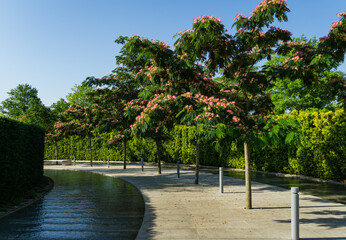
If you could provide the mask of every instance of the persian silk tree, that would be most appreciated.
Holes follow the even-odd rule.
[[[97,126],[98,122],[99,122],[97,113],[93,107],[82,107],[78,105],[72,105],[65,113],[65,120],[62,122],[58,122],[54,125],[57,127],[57,131],[62,131],[65,136],[74,135],[82,136],[87,137],[89,141],[90,157],[90,166],[94,165],[93,164],[92,159],[93,158],[92,153],[92,143],[91,141],[94,134],[94,131]]]
[[[113,145],[120,141],[123,141],[124,151],[123,149],[124,155],[123,168],[126,169],[126,162],[127,142],[131,135],[130,126],[133,122],[133,120],[125,115],[125,107],[127,103],[136,98],[137,98],[139,90],[135,84],[132,74],[123,67],[117,67],[111,75],[98,79],[93,77],[87,78],[86,82],[87,84],[97,88],[89,93],[95,104],[95,110],[99,111],[99,116],[103,116],[99,124],[100,131],[112,132],[116,132],[115,136],[109,140],[110,145]]]
[[[218,112],[213,113],[220,115],[223,111],[225,118],[220,122],[228,127],[235,126],[241,135],[244,142],[245,165],[246,177],[246,209],[252,209],[251,191],[249,145],[250,141],[262,130],[265,125],[266,116],[272,111],[273,105],[270,98],[270,95],[266,93],[271,86],[275,78],[265,71],[265,66],[261,66],[262,60],[269,59],[277,50],[281,42],[286,42],[290,40],[290,33],[286,30],[271,26],[275,18],[280,21],[287,21],[286,14],[289,10],[284,0],[263,0],[261,4],[254,9],[249,17],[239,14],[235,17],[233,26],[237,30],[233,35],[229,34],[220,20],[212,16],[203,16],[195,19],[191,30],[183,32],[177,41],[176,48],[183,55],[190,56],[194,62],[202,62],[206,67],[208,73],[212,75],[220,71],[223,75],[223,80],[220,84],[223,90],[220,93],[222,97],[233,103],[232,108],[217,108]],[[232,114],[227,115],[225,111],[233,111]]]
[[[159,150],[161,143],[165,136],[166,129],[180,123],[191,126],[198,126],[192,115],[197,116],[196,110],[203,112],[203,107],[191,98],[206,99],[218,94],[217,84],[213,80],[205,74],[205,70],[201,64],[196,64],[188,58],[189,56],[180,54],[168,48],[168,44],[145,39],[138,36],[134,36],[127,39],[122,52],[127,54],[122,55],[122,59],[128,66],[133,68],[136,73],[135,77],[137,82],[143,83],[143,88],[140,95],[140,98],[130,102],[128,106],[129,114],[137,115],[135,123],[132,127],[132,132],[139,135],[143,134],[155,139]],[[206,136],[205,131],[199,131],[196,135],[196,174],[195,183],[198,183],[199,153],[199,142]],[[138,56],[135,60],[142,59],[141,65],[126,56]],[[194,113],[186,114],[186,109],[194,109]]]
[[[131,119],[135,118],[135,122],[130,127],[132,134],[142,137],[147,137],[151,138],[156,142],[158,169],[158,173],[161,174],[161,165],[160,154],[162,146],[162,140],[167,139],[167,129],[171,124],[172,115],[167,107],[161,108],[157,102],[164,90],[160,87],[164,85],[163,81],[167,76],[166,69],[156,66],[160,64],[170,64],[172,53],[167,44],[160,42],[152,41],[135,35],[129,38],[123,37],[119,37],[116,42],[124,45],[121,50],[121,55],[117,57],[117,62],[127,68],[134,76],[134,82],[136,87],[139,91],[138,98],[134,99],[126,104],[125,113],[127,117]]]
[[[58,141],[62,139],[64,136],[63,128],[62,124],[63,124],[60,120],[59,122],[55,122],[50,132],[46,133],[45,140],[45,141],[49,143],[53,143],[55,147],[55,151],[56,159],[57,161],[59,159],[58,148]],[[58,165],[58,162],[55,163]]]

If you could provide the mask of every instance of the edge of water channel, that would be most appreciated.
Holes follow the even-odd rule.
[[[289,178],[293,178],[307,180],[318,182],[328,183],[346,186],[346,182],[338,182],[336,181],[323,179],[311,177],[310,176],[298,175],[291,174],[285,173],[268,172],[264,171],[254,170],[249,170],[252,172],[258,173],[271,175],[281,177]],[[227,170],[239,172],[245,172],[245,169],[229,168],[224,167],[224,170]],[[208,166],[200,165],[200,168],[209,169],[219,169],[219,167],[212,166]],[[193,169],[194,167],[195,169],[195,165],[180,164],[180,166],[182,166]],[[172,163],[165,163],[161,165],[172,166],[176,166],[176,164]]]
[[[19,204],[6,209],[6,211],[0,211],[0,219],[1,219],[16,212],[33,204],[38,201],[44,197],[53,189],[54,185],[54,181],[50,178],[46,176],[43,176],[47,178],[49,183],[44,187],[43,188],[44,191],[42,192],[38,192],[34,198],[25,199]]]

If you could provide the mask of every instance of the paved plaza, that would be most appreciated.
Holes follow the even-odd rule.
[[[157,174],[157,168],[153,165],[145,165],[143,173],[140,166],[135,164],[128,165],[126,171],[120,166],[98,166],[90,167],[85,164],[79,164],[75,166],[46,165],[44,169],[58,169],[88,171],[122,179],[132,184],[140,190],[145,201],[145,213],[143,223],[136,239],[255,239],[291,239],[291,194],[289,190],[252,181],[253,197],[253,209],[249,210],[244,209],[245,203],[245,184],[243,180],[224,176],[224,194],[219,193],[218,175],[207,173],[200,173],[200,184],[194,184],[194,171],[180,171],[179,179],[174,168],[163,168],[161,175]],[[346,239],[346,205],[329,201],[313,196],[300,193],[300,239]]]

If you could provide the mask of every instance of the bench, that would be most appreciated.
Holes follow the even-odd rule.
[[[61,163],[61,165],[72,165],[72,160],[68,159],[63,159],[65,160],[44,160],[44,165],[56,165],[57,162],[58,164]]]

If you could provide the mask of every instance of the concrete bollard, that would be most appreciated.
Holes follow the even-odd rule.
[[[76,159],[74,155],[73,161],[73,165],[76,166]]]
[[[180,178],[180,161],[177,161],[177,177]]]
[[[297,187],[291,187],[291,230],[292,240],[299,240],[299,188]]]
[[[141,158],[141,171],[144,171],[144,165],[143,158]]]
[[[220,189],[220,193],[223,193],[223,167],[220,167],[219,170],[219,181]]]
[[[107,157],[107,167],[110,168],[110,159],[111,158]]]

